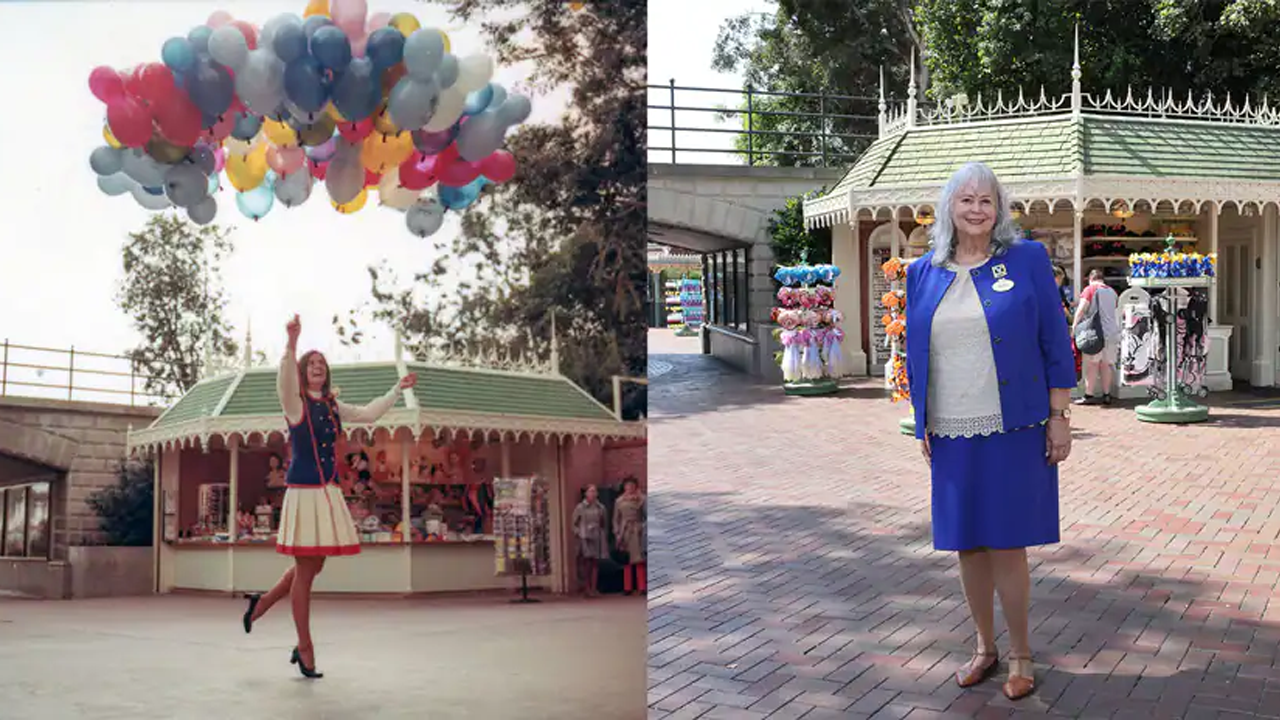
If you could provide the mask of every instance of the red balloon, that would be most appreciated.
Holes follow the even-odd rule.
[[[134,98],[124,97],[108,105],[107,110],[108,125],[114,137],[128,147],[144,147],[152,137],[152,114],[144,104]]]
[[[191,146],[199,139],[203,132],[203,117],[200,111],[186,96],[175,96],[168,102],[156,107],[156,119],[161,134],[171,143],[181,146]]]
[[[365,187],[375,187],[380,183],[381,175],[370,170],[366,169],[365,176]]]
[[[435,183],[436,179],[434,173],[435,159],[427,156],[415,155],[400,165],[399,172],[399,184],[403,187],[410,190],[423,190]]]
[[[240,20],[233,20],[230,25],[240,30],[244,36],[249,50],[254,50],[257,46],[257,39],[258,35],[255,27],[246,21]]]
[[[441,185],[452,187],[461,187],[467,185],[476,179],[481,173],[479,163],[473,163],[463,160],[457,156],[456,149],[451,155],[451,161],[445,162],[447,150],[436,158],[436,175]]]
[[[327,173],[328,161],[322,162],[318,162],[314,160],[308,159],[308,167],[314,179],[319,180],[324,180]]]
[[[344,139],[353,144],[361,142],[373,131],[374,125],[374,119],[371,117],[354,123],[348,122],[338,124],[338,128],[340,133]]]
[[[497,150],[480,161],[480,171],[486,178],[495,183],[505,183],[514,176],[516,169],[516,160],[512,154],[503,150]]]
[[[138,90],[146,100],[154,104],[167,102],[176,93],[176,86],[172,71],[166,66],[160,63],[148,63],[140,68],[137,72],[137,77]]]
[[[228,112],[220,116],[218,121],[211,127],[204,129],[200,135],[200,139],[211,144],[216,144],[220,143],[228,137],[234,128],[235,124],[235,114]]]
[[[98,66],[90,73],[89,84],[91,91],[98,99],[108,105],[122,98],[125,92],[122,78],[114,69],[106,66]]]
[[[139,65],[122,74],[121,75],[125,92],[132,97],[146,101],[147,100],[146,93],[141,80],[141,71],[144,67]]]

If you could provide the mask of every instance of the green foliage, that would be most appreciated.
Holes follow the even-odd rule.
[[[123,251],[124,276],[116,297],[117,306],[132,318],[133,325],[143,339],[139,346],[127,352],[139,374],[147,378],[142,389],[149,394],[165,397],[178,397],[197,384],[206,355],[223,366],[237,356],[238,348],[224,315],[227,303],[221,282],[220,263],[232,248],[227,231],[215,225],[199,227],[174,213],[153,214],[142,231],[131,233]]]
[[[107,535],[107,544],[114,546],[147,546],[152,545],[154,512],[153,464],[121,461],[117,470],[117,483],[94,492],[85,501],[100,519],[100,529]]]
[[[398,328],[414,351],[497,348],[516,354],[548,357],[552,312],[556,315],[562,371],[607,405],[612,405],[612,375],[643,376],[646,370],[645,263],[645,125],[646,15],[644,3],[592,3],[576,13],[560,0],[438,0],[458,23],[480,24],[499,65],[529,64],[533,71],[526,83],[538,99],[556,91],[568,91],[570,108],[555,123],[525,124],[508,136],[506,146],[520,163],[514,180],[492,188],[463,216],[463,232],[456,240],[436,242],[438,261],[403,288],[384,269],[370,268],[376,317]],[[645,406],[643,386],[624,383],[624,417],[637,418]],[[453,279],[463,268],[479,266],[479,275],[455,288]]]
[[[832,253],[830,229],[807,230],[803,223],[803,201],[807,198],[818,197],[827,191],[823,188],[805,195],[789,198],[784,207],[776,210],[768,225],[768,231],[771,238],[771,246],[775,259],[775,263],[780,266],[791,266],[806,262],[812,264],[823,264],[831,262]]]

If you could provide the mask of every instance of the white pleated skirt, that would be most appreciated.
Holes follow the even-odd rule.
[[[358,554],[361,549],[355,526],[339,486],[334,483],[321,486],[291,486],[287,488],[282,505],[280,525],[276,543],[277,552],[292,556],[337,556]]]

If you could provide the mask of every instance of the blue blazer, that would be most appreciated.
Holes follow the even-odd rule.
[[[1049,418],[1049,388],[1076,388],[1077,382],[1069,330],[1047,250],[1039,242],[1022,240],[971,273],[986,313],[999,385],[1004,431],[1035,425]],[[955,277],[955,271],[932,265],[933,251],[910,264],[907,275],[907,367],[910,397],[913,406],[917,438],[923,439],[926,431],[929,358],[932,323],[939,304]],[[1014,284],[1004,293],[992,288],[999,273]]]

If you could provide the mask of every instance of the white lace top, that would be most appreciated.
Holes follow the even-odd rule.
[[[933,318],[929,354],[927,421],[930,434],[945,437],[971,437],[1003,432],[1003,424],[998,379],[986,316],[970,271],[984,263],[966,266],[951,264],[947,267],[957,274],[941,301]]]

